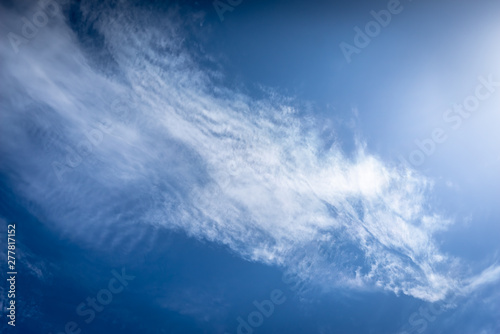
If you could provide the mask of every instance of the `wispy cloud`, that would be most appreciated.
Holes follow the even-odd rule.
[[[433,183],[410,170],[385,162],[368,152],[362,142],[358,144],[354,157],[349,157],[335,144],[327,150],[312,120],[300,117],[301,110],[285,98],[271,93],[258,100],[237,90],[216,85],[219,72],[202,69],[183,42],[185,38],[173,12],[167,17],[147,17],[138,10],[128,9],[128,16],[103,8],[95,18],[84,2],[80,9],[84,24],[93,26],[105,44],[94,50],[88,41],[83,49],[75,33],[62,23],[49,27],[16,55],[2,43],[2,81],[11,83],[2,93],[2,129],[0,150],[5,159],[1,171],[16,171],[20,181],[17,190],[40,205],[46,220],[74,236],[113,246],[130,237],[127,233],[111,234],[111,226],[146,223],[184,231],[191,236],[225,244],[246,259],[280,266],[301,277],[326,288],[347,286],[355,289],[380,288],[431,301],[439,300],[463,284],[458,260],[440,251],[433,236],[436,231],[446,229],[452,222],[433,212],[425,197]],[[47,139],[36,132],[27,131],[25,121],[33,112],[35,105],[39,117],[49,121],[50,130],[64,139],[53,144],[50,150],[40,150],[40,143]],[[97,129],[103,135],[99,144],[86,144],[89,132]],[[68,165],[67,156],[77,153],[83,160],[77,167]],[[54,161],[68,168],[60,179],[54,171]],[[152,236],[140,235],[133,241],[138,244]]]
[[[463,289],[462,293],[466,295],[471,292],[475,291],[484,286],[487,286],[496,283],[500,281],[500,265],[496,264],[487,268],[477,275],[472,277],[467,280],[467,283]]]

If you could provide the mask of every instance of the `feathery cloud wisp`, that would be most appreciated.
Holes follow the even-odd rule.
[[[118,244],[127,234],[111,235],[111,226],[128,221],[146,222],[184,231],[190,235],[226,245],[246,259],[282,266],[302,279],[328,287],[381,288],[431,301],[438,300],[461,285],[457,260],[440,252],[433,239],[433,233],[448,226],[451,222],[427,209],[426,193],[431,187],[430,181],[410,170],[393,166],[372,155],[360,144],[353,159],[336,146],[324,151],[321,138],[310,123],[299,116],[300,110],[277,95],[256,100],[233,89],[215,86],[213,77],[221,74],[204,72],[182,44],[183,36],[178,24],[164,18],[161,25],[147,25],[150,18],[131,10],[133,17],[104,11],[97,17],[84,17],[95,26],[104,42],[104,61],[98,62],[76,42],[76,34],[62,23],[46,29],[26,48],[14,56],[7,44],[1,46],[3,79],[12,83],[4,93],[2,123],[10,125],[2,133],[1,154],[7,158],[5,166],[17,170],[21,182],[17,190],[38,203],[47,219],[74,235],[99,243]],[[38,112],[37,119],[26,125],[25,119]],[[40,147],[54,136],[65,140],[56,140]],[[103,72],[114,68],[112,76]],[[82,13],[92,13],[82,6]]]

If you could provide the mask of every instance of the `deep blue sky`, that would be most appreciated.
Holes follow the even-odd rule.
[[[2,333],[61,333],[70,321],[86,333],[500,333],[499,199],[500,49],[499,3],[495,1],[379,1],[195,1],[191,2],[137,1],[56,1],[41,7],[37,2],[1,1],[0,180],[1,253],[6,258],[7,224],[16,223],[17,302],[16,327],[9,326],[6,319],[7,285],[1,285]],[[388,23],[348,60],[341,50],[341,42],[356,46],[356,26],[363,30],[375,13],[398,7]],[[101,298],[122,271],[134,277],[88,322],[76,309],[89,298]],[[479,104],[459,113],[454,106],[475,101]],[[216,6],[231,6],[229,10],[218,16]],[[273,307],[267,318],[265,307]]]

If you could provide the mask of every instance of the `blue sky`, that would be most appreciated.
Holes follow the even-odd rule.
[[[7,225],[16,222],[18,272],[17,327],[1,323],[6,332],[42,333],[284,333],[499,333],[500,262],[498,241],[500,148],[498,132],[500,97],[499,3],[492,1],[361,1],[350,3],[319,1],[214,2],[64,1],[45,2],[1,2],[1,34],[0,165],[2,234],[7,234]],[[4,319],[7,285],[1,287]],[[358,50],[347,56],[342,45]],[[375,23],[375,17],[385,17],[383,24]]]

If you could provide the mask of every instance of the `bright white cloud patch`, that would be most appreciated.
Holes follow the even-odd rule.
[[[451,222],[430,211],[424,196],[431,186],[429,181],[409,170],[395,167],[370,154],[360,145],[354,158],[348,158],[336,145],[325,152],[320,136],[311,124],[298,116],[299,110],[279,96],[256,100],[230,88],[215,87],[213,79],[221,74],[203,72],[182,45],[183,36],[173,18],[162,18],[162,24],[148,25],[150,19],[138,12],[127,17],[102,10],[100,18],[91,18],[104,40],[104,58],[97,62],[90,56],[98,50],[82,50],[72,32],[65,26],[48,27],[15,55],[7,44],[2,45],[2,81],[12,83],[2,95],[2,135],[1,154],[7,157],[5,165],[15,168],[21,182],[18,191],[35,201],[43,210],[43,217],[71,234],[113,247],[129,236],[112,236],[108,228],[126,222],[146,222],[184,231],[190,235],[224,244],[247,259],[281,266],[302,279],[326,287],[381,288],[431,301],[438,300],[461,286],[460,271],[457,260],[440,252],[433,238],[433,232],[446,228]],[[151,236],[141,235],[134,242],[147,241]]]

